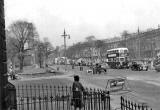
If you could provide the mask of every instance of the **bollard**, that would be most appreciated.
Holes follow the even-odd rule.
[[[95,68],[93,68],[93,74],[96,74]]]
[[[81,71],[83,71],[83,66],[81,66]]]
[[[81,65],[80,67],[80,71],[83,71],[83,67]]]
[[[83,71],[83,67],[81,65],[80,67],[80,71]]]

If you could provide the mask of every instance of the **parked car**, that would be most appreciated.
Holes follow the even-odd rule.
[[[98,64],[98,62],[95,66],[96,73],[100,73],[99,74],[102,72],[107,72],[107,66],[104,64]]]
[[[107,63],[104,63],[100,64],[102,69],[106,72],[107,72],[107,70],[109,67]]]
[[[54,68],[48,67],[46,69],[47,74],[48,73],[55,73],[56,71]]]
[[[116,68],[119,69],[129,69],[129,62],[127,60],[126,62],[122,62],[122,64],[120,64],[120,63],[116,65]]]
[[[145,64],[144,63],[140,64],[141,66],[141,70],[146,71],[148,71],[148,66]]]
[[[160,64],[154,66],[156,71],[159,72],[160,72]]]
[[[132,69],[130,70],[141,71],[147,71],[148,70],[148,66],[142,62],[132,62],[132,64],[130,68]]]

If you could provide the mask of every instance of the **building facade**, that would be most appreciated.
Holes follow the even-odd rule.
[[[76,57],[79,58],[84,58],[88,60],[86,61],[98,62],[99,60],[102,61],[106,61],[106,51],[109,49],[117,48],[122,47],[127,47],[129,50],[129,55],[131,60],[153,60],[157,54],[158,53],[160,52],[160,28],[156,28],[158,29],[148,30],[143,32],[139,32],[139,29],[137,33],[134,33],[128,34],[125,38],[121,37],[117,37],[112,39],[104,39],[105,43],[105,47],[102,52],[98,49],[94,47],[92,48],[87,48],[87,47],[82,51],[78,54],[76,54]]]
[[[126,40],[126,47],[129,49],[130,53],[130,58],[135,59],[146,60],[150,60],[154,58],[156,57],[154,56],[156,56],[159,51],[160,53],[160,28],[156,29],[144,32],[139,32],[135,34],[135,33],[128,36]]]

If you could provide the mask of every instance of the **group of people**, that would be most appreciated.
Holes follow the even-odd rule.
[[[11,65],[8,70],[8,78],[9,76],[11,80],[13,80],[17,79],[16,74],[16,73],[13,68],[13,66]]]

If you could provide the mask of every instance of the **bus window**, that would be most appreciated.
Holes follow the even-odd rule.
[[[115,58],[116,62],[119,62],[119,58]]]
[[[120,62],[121,60],[123,63],[124,59],[125,58],[120,58]]]
[[[108,62],[111,62],[111,58],[110,59],[109,57]]]
[[[128,53],[128,51],[126,50],[124,50],[124,53]]]

